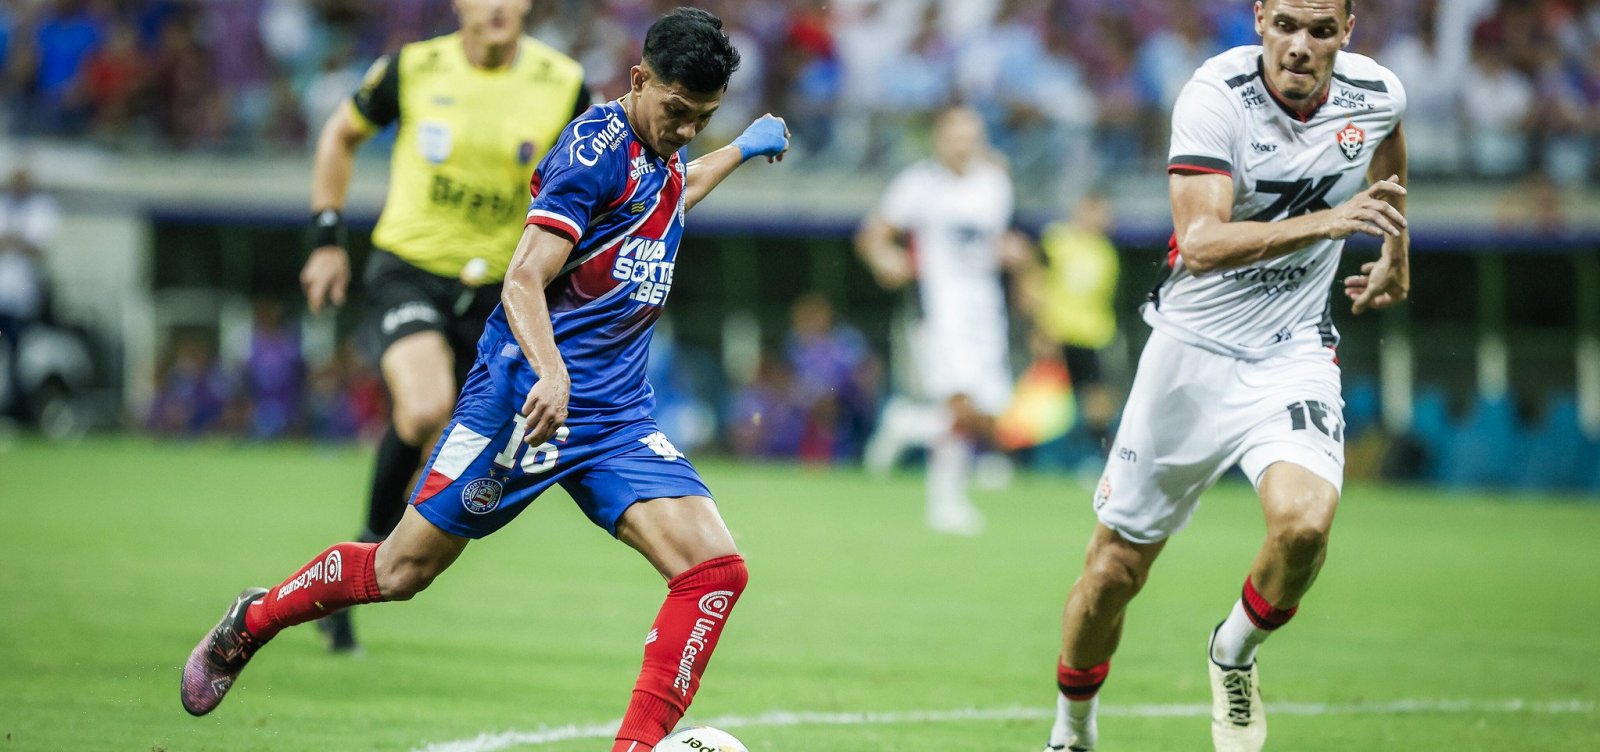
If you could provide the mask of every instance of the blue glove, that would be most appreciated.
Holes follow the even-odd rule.
[[[788,147],[788,130],[782,118],[767,114],[753,122],[732,144],[740,150],[742,160],[747,160],[759,156],[765,156],[769,158],[781,158]]]

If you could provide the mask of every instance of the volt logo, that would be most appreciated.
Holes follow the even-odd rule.
[[[1248,221],[1272,221],[1284,218],[1291,218],[1315,211],[1331,209],[1326,197],[1343,176],[1343,173],[1314,179],[1306,178],[1293,181],[1277,181],[1261,180],[1256,183],[1256,192],[1264,194],[1275,194],[1280,197],[1266,209],[1251,217]]]

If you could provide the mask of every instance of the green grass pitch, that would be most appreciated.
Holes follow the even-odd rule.
[[[270,585],[358,526],[369,454],[349,448],[96,440],[70,448],[21,443],[0,456],[0,750],[412,750],[489,733],[608,723],[621,715],[664,584],[641,558],[590,526],[561,493],[551,493],[508,529],[470,547],[457,565],[414,602],[363,607],[357,615],[365,656],[328,656],[312,628],[291,629],[260,653],[225,703],[208,718],[189,718],[178,705],[178,667],[242,586]],[[1087,491],[1068,478],[1023,477],[1008,491],[979,494],[991,526],[975,539],[936,536],[920,526],[920,479],[912,474],[875,482],[857,471],[707,462],[700,464],[752,569],[751,584],[723,640],[689,720],[753,718],[776,711],[826,714],[979,711],[995,715],[914,723],[894,714],[844,726],[835,715],[731,728],[756,752],[1036,751],[1047,732],[1061,606],[1092,524]],[[1266,700],[1300,709],[1271,716],[1270,750],[1600,750],[1600,504],[1352,484],[1341,509],[1328,565],[1297,620],[1262,650]],[[1203,650],[1208,631],[1228,610],[1263,530],[1249,487],[1226,483],[1207,496],[1194,524],[1169,546],[1131,617],[1103,697],[1102,750],[1209,750]],[[532,733],[456,749],[605,750],[603,738],[530,744]]]

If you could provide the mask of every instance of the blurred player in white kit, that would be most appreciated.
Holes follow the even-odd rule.
[[[935,405],[920,409],[899,398],[890,404],[869,450],[868,464],[891,462],[898,448],[906,444],[928,445],[926,522],[936,531],[969,535],[981,532],[984,518],[969,498],[968,487],[975,455],[992,436],[994,418],[1008,406],[1012,381],[1008,361],[1007,315],[1002,271],[1014,264],[1009,237],[1013,208],[1011,175],[990,149],[982,119],[968,107],[952,107],[939,114],[933,129],[933,156],[910,166],[891,182],[877,211],[866,219],[856,238],[856,249],[882,288],[896,291],[914,283],[919,317],[911,340],[921,396]]]

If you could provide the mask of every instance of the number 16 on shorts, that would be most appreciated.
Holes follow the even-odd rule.
[[[564,425],[559,427],[551,439],[523,453],[521,461],[521,468],[524,473],[530,475],[538,475],[553,469],[559,460],[560,453],[558,444],[564,444],[568,441],[571,431]],[[517,452],[525,447],[524,437],[527,429],[527,417],[519,414],[514,417],[514,426],[505,446],[494,458],[494,464],[508,471],[517,465],[516,458]]]

